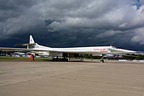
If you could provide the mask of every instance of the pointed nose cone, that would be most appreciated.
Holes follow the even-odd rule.
[[[123,49],[117,49],[116,48],[117,52],[122,53],[136,53],[136,51]]]
[[[125,54],[130,53],[138,53],[136,51],[123,49],[118,48],[114,47],[111,47],[110,50],[110,52],[115,53],[122,54],[125,53],[123,54],[127,53]]]

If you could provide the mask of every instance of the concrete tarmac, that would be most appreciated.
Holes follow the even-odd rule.
[[[128,62],[119,62],[114,61],[114,62],[99,63],[93,62],[0,62],[0,96],[144,96],[144,63]]]

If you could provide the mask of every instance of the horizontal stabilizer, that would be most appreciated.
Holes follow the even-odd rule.
[[[27,43],[23,44],[17,44],[14,46],[31,46],[37,44],[35,43]]]

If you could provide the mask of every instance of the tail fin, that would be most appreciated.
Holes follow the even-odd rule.
[[[37,46],[39,45],[36,43],[35,42],[31,34],[29,38],[29,43],[23,44],[16,44],[16,46],[27,46],[27,49],[31,49],[36,47]]]
[[[27,45],[27,49],[31,49],[36,47],[37,44],[35,42],[31,34],[29,38],[29,43]]]
[[[35,42],[32,36],[33,35],[30,35],[29,42],[29,44],[34,44]]]
[[[27,49],[33,49],[33,48],[46,48],[45,46],[40,45],[38,43],[35,42],[31,34],[29,38],[29,43],[25,45],[27,45]],[[47,47],[47,48],[49,48]]]

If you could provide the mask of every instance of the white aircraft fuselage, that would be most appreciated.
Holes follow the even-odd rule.
[[[38,52],[38,50],[40,54],[40,52],[51,53],[59,53],[57,54],[62,53],[72,53],[76,54],[74,53],[79,54],[117,54],[130,53],[134,53],[135,51],[128,50],[122,49],[117,48],[112,46],[104,46],[88,47],[79,47],[63,48],[53,48],[40,45],[34,42],[34,40],[32,36],[30,34],[30,38],[29,42],[30,41],[27,48],[29,50]]]
[[[63,48],[54,48],[41,45],[37,43],[36,44],[31,34],[30,36],[29,43],[27,44],[22,44],[23,46],[27,46],[26,50],[25,48],[0,48],[0,51],[5,51],[10,52],[8,51],[17,52],[28,52],[35,53],[41,56],[53,56],[51,57],[64,56],[61,54],[93,54],[91,55],[100,54],[124,54],[131,53],[129,54],[136,53],[136,51],[129,50],[117,48],[113,46],[102,46],[86,47],[79,47]]]

